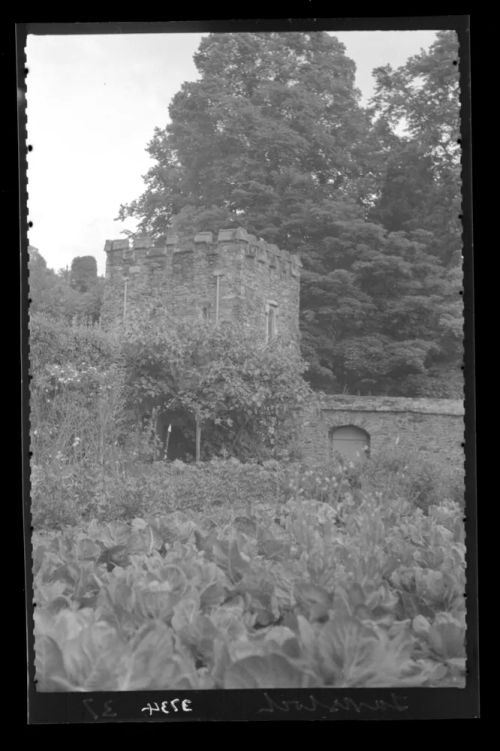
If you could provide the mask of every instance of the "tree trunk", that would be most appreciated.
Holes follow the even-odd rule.
[[[196,440],[195,455],[195,459],[196,463],[200,463],[201,443],[201,425],[199,417],[195,416]]]

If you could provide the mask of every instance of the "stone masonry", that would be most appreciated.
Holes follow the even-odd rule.
[[[169,232],[164,245],[155,245],[151,238],[141,237],[130,240],[107,241],[105,247],[107,256],[105,292],[102,317],[103,325],[131,316],[146,306],[160,306],[176,320],[238,321],[255,331],[265,341],[269,327],[269,316],[272,316],[273,333],[289,341],[299,342],[299,296],[300,260],[297,256],[256,238],[240,228],[220,230],[216,236],[211,232],[200,232],[193,236],[181,237]]]
[[[106,279],[102,318],[104,327],[147,308],[154,318],[154,310],[159,308],[170,314],[174,323],[179,320],[222,322],[238,321],[254,332],[260,341],[265,341],[271,333],[299,345],[299,304],[301,263],[299,257],[256,238],[241,228],[220,230],[216,236],[210,231],[179,237],[170,231],[163,246],[146,237],[106,242]],[[348,426],[362,430],[368,441],[370,454],[374,455],[380,450],[397,446],[438,460],[453,467],[463,466],[464,414],[463,403],[458,400],[336,395],[332,396],[317,394],[297,418],[297,438],[304,457],[327,462],[332,455],[332,439],[335,429]]]
[[[351,426],[366,431],[369,437],[369,454],[374,455],[384,449],[399,448],[440,463],[458,471],[464,461],[464,409],[462,400],[447,399],[331,395],[318,395],[318,399],[303,412],[300,421],[300,441],[305,456],[321,461],[328,461],[332,451],[332,436],[336,428]]]

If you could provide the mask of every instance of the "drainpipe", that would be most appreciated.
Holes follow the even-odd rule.
[[[217,327],[219,323],[220,305],[220,279],[223,275],[222,272],[215,272],[214,274],[216,278],[216,294],[215,317],[215,326]]]

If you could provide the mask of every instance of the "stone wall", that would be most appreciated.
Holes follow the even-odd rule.
[[[102,317],[103,325],[135,314],[146,306],[157,305],[178,320],[216,320],[217,279],[219,279],[218,312],[220,322],[238,320],[265,340],[269,305],[276,307],[276,333],[287,340],[299,342],[299,307],[300,261],[298,257],[254,237],[241,228],[220,230],[216,236],[211,232],[200,232],[193,236],[180,237],[170,232],[164,245],[158,247],[149,237],[135,238],[131,243],[127,240],[107,241],[105,247],[107,256],[105,289]]]
[[[319,395],[304,411],[299,420],[299,443],[306,457],[320,461],[328,461],[331,456],[331,433],[336,427],[353,426],[366,430],[370,439],[370,455],[374,456],[383,449],[400,448],[455,469],[464,465],[464,413],[463,402],[459,400],[439,399],[335,395],[331,396]]]

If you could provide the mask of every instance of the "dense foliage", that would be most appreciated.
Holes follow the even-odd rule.
[[[35,533],[34,545],[36,669],[39,691],[300,687],[463,686],[465,673],[464,544],[460,509],[445,500],[425,514],[404,500],[390,501],[378,494],[357,498],[345,490],[335,505],[299,498],[278,506],[254,505],[250,515],[242,513],[231,498],[222,508],[208,507],[203,513],[177,512],[105,524],[94,521],[54,533]]]
[[[70,274],[70,281],[71,287],[82,293],[87,292],[97,285],[98,278],[97,271],[97,264],[96,259],[92,256],[78,256],[73,259]]]
[[[460,93],[458,69],[459,57],[456,35],[452,32],[440,32],[430,50],[410,58],[404,66],[394,70],[389,65],[375,70],[376,92],[372,104],[382,142],[385,142],[387,164],[381,196],[373,212],[388,229],[424,229],[433,233],[429,248],[447,267],[459,265],[461,253],[461,224],[459,216],[461,212],[460,178],[461,160],[459,99]],[[394,133],[402,131],[405,135],[394,140]],[[390,141],[384,140],[383,132],[392,134]]]
[[[194,58],[200,79],[185,83],[169,105],[170,120],[165,129],[157,129],[148,150],[155,163],[146,177],[147,189],[139,199],[121,208],[120,215],[138,218],[140,229],[161,237],[172,223],[178,231],[238,225],[301,256],[304,264],[301,306],[302,341],[311,383],[328,391],[444,396],[460,395],[459,365],[462,352],[462,311],[460,303],[460,228],[459,117],[457,43],[455,32],[438,32],[435,43],[400,69],[383,68],[376,71],[377,90],[370,108],[362,108],[354,84],[354,65],[336,38],[324,32],[211,34],[203,39]]]
[[[430,507],[449,500],[464,508],[464,473],[443,466],[443,462],[418,459],[395,447],[372,457],[361,466],[340,469],[335,463],[312,465],[300,461],[270,460],[241,462],[234,458],[213,458],[210,462],[151,461],[153,451],[140,435],[132,434],[132,440],[119,447],[109,445],[105,450],[103,460],[95,452],[95,442],[83,433],[83,442],[69,445],[71,452],[54,451],[53,436],[43,454],[37,438],[37,462],[31,462],[32,525],[37,529],[58,529],[96,518],[102,522],[185,509],[204,513],[209,508],[226,504],[228,499],[234,499],[234,504],[248,509],[254,503],[276,504],[286,502],[289,498],[309,498],[334,505],[345,491],[377,493],[389,499],[403,498],[427,514]],[[54,445],[59,449],[62,439]]]
[[[295,351],[284,345],[260,346],[244,331],[186,324],[150,326],[149,319],[136,318],[124,329],[106,332],[97,326],[66,324],[42,315],[30,315],[30,404],[33,514],[36,523],[66,523],[86,514],[100,514],[103,508],[120,516],[119,508],[128,508],[147,492],[155,496],[164,490],[162,482],[153,493],[153,483],[144,479],[152,467],[146,463],[164,456],[165,447],[159,427],[171,421],[181,425],[187,438],[187,452],[196,457],[195,424],[200,432],[200,458],[223,456],[263,458],[290,454],[290,419],[310,391],[300,375],[304,367]]]
[[[155,327],[151,326],[149,314],[146,309],[142,315],[135,316],[120,335],[121,349],[127,375],[128,399],[141,413],[155,411],[158,416],[176,415],[185,430],[192,433],[195,426],[206,439],[200,447],[200,455],[208,457],[221,450],[236,456],[259,456],[266,452],[283,448],[290,438],[286,428],[293,409],[300,407],[310,392],[302,376],[305,366],[294,348],[278,340],[268,345],[260,344],[249,330],[234,322],[215,327],[209,323],[173,321],[160,311],[155,313]]]
[[[48,268],[45,260],[36,248],[29,247],[29,297],[31,313],[44,314],[62,322],[83,321],[97,322],[100,317],[104,285],[104,280],[97,276],[96,260],[92,256],[78,257],[73,260],[71,271],[63,270],[56,272]]]
[[[108,501],[109,490],[107,486],[111,468],[115,466],[120,446],[129,434],[124,385],[124,371],[121,365],[117,343],[95,325],[68,325],[61,320],[33,313],[30,317],[30,429],[32,507],[35,524],[45,519],[64,523],[91,509],[95,510]]]
[[[452,394],[460,373],[460,352],[463,335],[460,313],[461,305],[459,276],[445,269],[427,249],[427,233],[419,231],[387,233],[382,226],[359,220],[348,222],[337,222],[336,234],[317,241],[316,247],[330,259],[327,265],[323,260],[302,275],[302,315],[309,334],[303,341],[304,357],[315,367],[316,383],[326,390],[333,385],[338,393],[349,385],[362,393],[383,393],[398,395],[425,393],[432,396],[445,397]],[[453,379],[446,384],[440,376],[443,359],[447,361]]]

